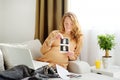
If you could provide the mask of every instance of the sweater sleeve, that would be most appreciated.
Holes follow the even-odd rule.
[[[69,60],[73,61],[71,60],[77,60],[77,58],[80,54],[80,53],[82,46],[83,36],[81,36],[79,42],[78,42],[74,51],[74,55],[73,56],[69,56]]]
[[[45,53],[49,51],[51,49],[52,45],[53,42],[55,37],[58,32],[59,31],[54,30],[56,31],[52,31],[49,35],[44,42],[42,47],[41,50],[42,54],[45,55]]]

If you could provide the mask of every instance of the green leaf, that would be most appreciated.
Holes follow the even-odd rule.
[[[115,45],[115,36],[112,34],[102,34],[97,36],[99,47],[100,45],[100,49],[107,50],[111,50]]]

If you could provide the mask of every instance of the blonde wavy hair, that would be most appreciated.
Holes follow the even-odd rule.
[[[73,27],[71,31],[71,38],[76,40],[76,42],[79,42],[79,40],[82,35],[81,28],[75,15],[76,14],[70,13],[72,12],[68,12],[63,15],[63,16],[59,27],[61,32],[64,33],[65,31],[64,25],[64,21],[66,17],[69,17],[73,23]]]

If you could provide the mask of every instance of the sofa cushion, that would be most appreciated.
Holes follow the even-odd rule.
[[[30,49],[30,50],[32,54],[33,59],[35,59],[42,56],[42,54],[40,50],[41,46],[42,47],[41,43],[37,38],[36,40],[32,40],[22,43],[26,48]]]
[[[69,61],[68,69],[70,72],[79,73],[77,74],[86,73],[90,73],[90,66],[87,62],[83,61],[75,60],[77,61]]]
[[[25,48],[30,50],[33,58],[34,59],[41,56],[42,55],[40,51],[41,45],[40,41],[37,39],[35,40],[33,40],[22,43],[0,43],[0,48],[2,51],[2,53],[6,52],[4,48],[8,47],[19,48]],[[5,64],[7,68],[12,64],[9,64],[9,59],[8,61],[7,56],[4,55]],[[11,52],[11,54],[12,54],[12,53]]]
[[[32,54],[33,59],[37,58],[38,57],[42,56],[42,52],[41,54],[40,49],[42,47],[41,43],[37,38],[36,40],[32,40],[22,43],[0,43],[0,49],[1,49],[6,46],[11,47],[24,48],[30,49],[30,50]]]
[[[0,50],[0,71],[4,71],[4,66],[3,55],[1,49]]]
[[[8,47],[19,48],[25,48],[25,46],[24,45],[16,44],[4,43],[0,43],[0,48],[2,52],[5,64],[4,68],[6,69],[6,68],[10,67],[11,64],[10,64],[8,59],[6,55],[3,54],[6,52],[4,48]],[[4,65],[4,64],[3,63],[3,65]]]

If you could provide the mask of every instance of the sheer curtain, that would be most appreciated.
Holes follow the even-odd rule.
[[[68,5],[68,11],[74,12],[77,16],[80,24],[81,25],[84,36],[84,40],[82,52],[80,56],[81,60],[87,61],[90,65],[94,65],[95,60],[97,59],[101,59],[101,56],[104,55],[104,51],[100,50],[100,49],[97,43],[97,35],[100,34],[110,33],[111,34],[115,34],[116,41],[116,45],[114,49],[110,51],[110,53],[113,57],[113,64],[120,65],[120,61],[119,63],[118,60],[120,57],[120,25],[119,20],[120,22],[120,4],[119,6],[120,1],[118,0],[86,0],[79,0],[73,1],[75,0],[69,0]],[[74,6],[75,5],[77,6]]]

